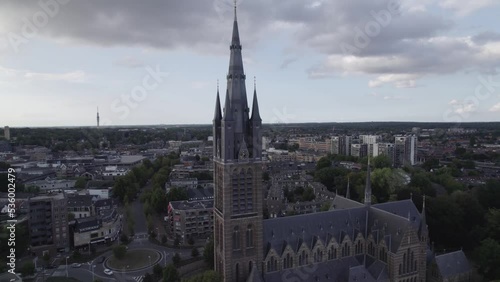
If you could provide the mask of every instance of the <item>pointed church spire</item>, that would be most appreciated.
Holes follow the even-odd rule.
[[[99,129],[100,123],[99,110],[97,106],[97,126]]]
[[[232,120],[231,111],[231,105],[229,96],[229,92],[227,89],[226,94],[224,108],[224,114],[223,119],[226,120]]]
[[[242,48],[240,41],[238,25],[236,11],[236,0],[235,3],[234,18],[232,36],[230,47],[231,52],[230,53],[230,58],[228,75],[228,79],[244,78],[244,74],[242,58],[241,50]]]
[[[350,199],[350,178],[348,175],[348,180],[346,192],[346,198],[349,199]]]
[[[219,82],[217,79],[217,92],[216,103],[214,117],[214,121],[220,121],[222,118],[221,107],[220,103],[219,88]]]
[[[420,225],[419,230],[419,235],[421,236],[422,240],[427,240],[428,234],[428,229],[426,221],[425,204],[426,198],[424,194],[423,197],[423,201],[422,208]]]
[[[261,121],[261,119],[259,111],[258,101],[256,91],[256,80],[254,75],[254,94],[253,98],[252,111],[251,120],[254,121]]]
[[[371,205],[371,197],[372,193],[371,184],[371,173],[370,162],[370,158],[368,157],[367,175],[366,177],[365,196],[364,201],[365,205]]]
[[[427,196],[423,195],[423,199],[422,210],[421,215],[422,225],[426,226],[426,222],[425,205],[426,197]]]

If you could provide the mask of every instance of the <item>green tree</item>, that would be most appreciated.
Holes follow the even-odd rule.
[[[492,208],[491,210],[490,208],[486,216],[487,224],[486,223],[487,229],[487,235],[498,242],[500,242],[500,209],[498,209]]]
[[[180,254],[179,253],[175,253],[172,259],[174,265],[177,266],[180,264],[181,260]]]
[[[372,188],[373,194],[378,200],[378,202],[384,202],[389,200],[389,196],[404,186],[402,176],[396,171],[398,170],[393,170],[389,168],[384,168],[382,169],[376,169],[372,172],[371,177]]]
[[[490,180],[484,185],[480,186],[477,190],[477,197],[482,206],[486,209],[493,208],[495,208],[500,209],[500,181],[496,180]]]
[[[127,251],[126,246],[122,245],[118,245],[113,248],[113,255],[119,260],[123,259],[125,256]]]
[[[161,238],[161,242],[162,244],[166,244],[167,242],[167,238],[166,234],[163,234]]]
[[[160,274],[159,276],[155,278],[154,275],[149,274],[151,273],[146,273],[144,276],[143,280],[141,281],[146,282],[157,282],[158,280],[161,276],[163,270],[160,266]]]
[[[371,159],[372,164],[375,169],[388,168],[392,167],[392,162],[388,155],[379,155]]]
[[[163,281],[166,282],[176,282],[180,281],[180,277],[178,271],[174,265],[170,264],[163,270]]]
[[[21,273],[23,277],[33,275],[35,272],[35,267],[33,263],[31,262],[26,262],[28,263],[24,263],[21,269]]]
[[[500,244],[496,241],[490,238],[487,238],[481,242],[480,247],[475,250],[474,254],[477,265],[478,272],[485,277],[488,281],[498,279],[500,276],[500,268],[498,267],[500,264]]]
[[[211,236],[208,242],[205,246],[203,256],[204,256],[204,260],[206,263],[210,268],[210,269],[214,269],[214,241],[212,236]]]
[[[45,263],[45,265],[48,265],[50,261],[51,256],[50,255],[48,252],[46,252],[42,255],[44,256],[42,257]]]
[[[193,237],[191,236],[189,236],[188,240],[188,244],[192,246],[193,244],[194,246],[195,241]]]
[[[200,254],[198,248],[194,247],[193,247],[191,251],[191,256],[194,258],[198,257]]]
[[[331,203],[330,202],[326,202],[322,204],[321,209],[322,212],[327,211],[329,211],[331,207]]]
[[[463,234],[467,233],[463,228],[461,221],[463,217],[464,210],[460,209],[460,207],[450,196],[438,196],[440,197],[426,199],[426,204],[427,220],[431,241],[435,242],[437,248],[459,248],[463,246]]]
[[[159,279],[162,275],[163,269],[159,264],[155,264],[155,266],[153,268],[153,273],[155,277],[155,278]]]
[[[129,240],[128,236],[124,233],[123,232],[120,236],[120,240],[122,243],[123,244],[128,244]]]
[[[196,275],[186,280],[185,282],[222,282],[222,279],[220,275],[214,271],[212,270],[208,270],[203,273]]]
[[[324,168],[327,168],[331,167],[331,159],[327,156],[328,157],[324,157],[320,158],[316,164],[316,170],[320,170]]]
[[[80,189],[81,189],[85,188],[86,184],[86,179],[83,177],[78,177],[75,183],[75,188]]]
[[[305,189],[304,190],[302,194],[302,201],[311,201],[315,199],[315,197],[314,190],[310,187],[309,187]]]

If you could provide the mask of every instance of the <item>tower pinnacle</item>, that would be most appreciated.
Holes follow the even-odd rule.
[[[97,128],[99,128],[100,124],[99,110],[97,106]]]
[[[366,179],[365,192],[365,196],[364,201],[365,205],[371,205],[371,198],[372,194],[371,183],[371,173],[370,162],[370,158],[368,158],[367,174]]]

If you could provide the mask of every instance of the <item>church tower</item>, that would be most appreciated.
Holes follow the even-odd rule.
[[[252,267],[258,267],[261,273],[260,264],[263,255],[262,236],[263,205],[262,187],[262,170],[261,123],[255,86],[253,96],[252,111],[248,106],[245,82],[246,77],[243,69],[242,48],[240,42],[235,4],[232,38],[230,46],[230,56],[224,107],[221,111],[219,89],[217,89],[216,105],[213,123],[214,151],[214,244],[215,270],[222,275],[224,281],[246,281]]]

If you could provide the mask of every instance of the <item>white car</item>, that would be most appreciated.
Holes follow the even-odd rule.
[[[71,267],[76,268],[77,268],[81,267],[81,264],[79,263],[73,263],[71,266]]]
[[[104,273],[107,275],[113,275],[113,271],[112,271],[109,269],[104,269]]]

